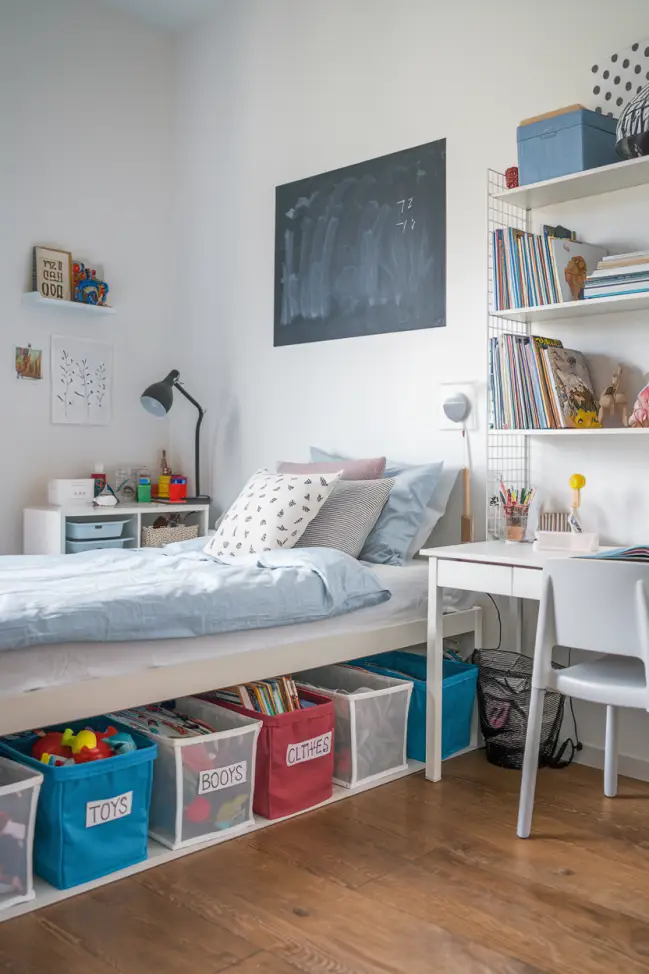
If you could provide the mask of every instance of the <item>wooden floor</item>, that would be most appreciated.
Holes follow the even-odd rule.
[[[479,752],[445,764],[445,781],[433,786],[417,775],[280,825],[168,864],[0,926],[0,973],[30,974],[293,974],[297,971],[330,974],[407,972],[411,974],[500,974],[649,972],[649,785],[623,779],[618,800],[603,799],[600,774],[581,767],[540,773],[534,838],[523,843],[514,836],[519,774],[490,767]]]

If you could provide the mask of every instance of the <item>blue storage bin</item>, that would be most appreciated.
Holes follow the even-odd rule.
[[[470,745],[471,725],[477,686],[478,666],[446,659],[443,663],[442,718],[442,758],[447,758]],[[373,672],[399,678],[406,677],[413,680],[413,688],[408,719],[407,742],[407,757],[424,762],[426,758],[426,675],[427,661],[425,656],[401,651],[392,651],[386,653],[355,660],[352,665],[361,666]]]
[[[619,162],[615,149],[617,120],[586,109],[580,109],[521,126],[517,129],[519,184],[524,185]]]
[[[132,735],[137,745],[137,751],[98,761],[58,767],[46,765],[31,757],[31,748],[36,736],[21,736],[0,740],[0,751],[14,760],[42,773],[43,781],[38,806],[34,842],[34,871],[56,887],[64,889],[93,880],[146,859],[148,852],[148,824],[154,762],[158,745],[129,728],[105,717],[96,718],[53,727],[48,730],[64,730],[66,726],[76,732],[88,726],[103,732],[111,725]]]

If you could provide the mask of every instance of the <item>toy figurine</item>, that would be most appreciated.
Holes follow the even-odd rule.
[[[639,393],[634,405],[628,424],[631,427],[649,428],[649,385],[646,385]]]
[[[582,533],[582,528],[577,513],[580,506],[581,498],[581,490],[586,484],[586,478],[580,474],[573,474],[569,480],[569,485],[572,489],[571,513],[568,520],[571,531],[578,533]]]
[[[610,384],[603,391],[599,401],[599,409],[598,420],[601,425],[603,422],[606,410],[611,417],[615,417],[617,406],[621,407],[621,418],[622,426],[626,427],[628,423],[627,397],[619,390],[619,382],[622,370],[622,365],[618,364]]]
[[[73,277],[74,301],[101,306],[105,306],[109,288],[107,282],[97,279],[96,270],[86,266],[81,261],[73,261]]]

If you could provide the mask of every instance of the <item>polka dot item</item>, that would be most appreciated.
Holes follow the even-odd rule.
[[[622,51],[613,54],[592,65],[591,70],[591,98],[587,106],[604,115],[618,118],[626,105],[641,91],[649,79],[649,38],[642,41],[635,42]]]

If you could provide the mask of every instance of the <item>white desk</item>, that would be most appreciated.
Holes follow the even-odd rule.
[[[559,558],[574,557],[574,553],[556,552],[534,552],[532,544],[508,544],[498,541],[473,543],[421,550],[420,554],[429,558],[428,623],[427,634],[427,678],[426,779],[438,782],[441,776],[443,636],[442,625],[442,590],[446,587],[522,599],[541,600],[542,569],[548,561]],[[518,640],[520,644],[522,614],[518,612]]]

